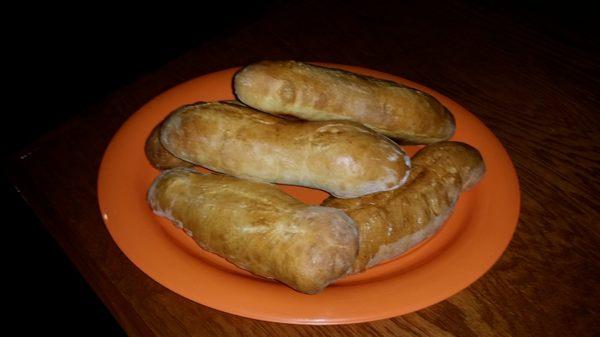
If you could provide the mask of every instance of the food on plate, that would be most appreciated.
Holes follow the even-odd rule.
[[[412,159],[411,173],[407,182],[403,187],[395,190],[352,199],[328,198],[323,204],[324,206],[338,208],[346,212],[354,221],[358,227],[359,235],[359,252],[354,269],[358,272],[400,255],[435,233],[450,215],[461,192],[475,185],[482,177],[485,171],[484,163],[479,152],[469,145],[458,142],[440,142],[428,146],[419,151]]]
[[[341,210],[326,207],[306,205],[283,192],[273,184],[244,180],[218,174],[202,174],[191,169],[178,168],[162,172],[153,182],[148,192],[148,202],[156,214],[167,218],[183,229],[202,247],[225,258],[237,266],[260,276],[275,279],[303,293],[312,294],[319,292],[329,284],[351,272],[357,253],[358,241],[356,228],[351,219]]]
[[[161,145],[159,136],[161,124],[159,124],[151,132],[145,143],[145,153],[148,160],[152,166],[160,170],[163,170],[178,167],[190,167],[194,164],[181,160],[170,153]]]
[[[313,121],[334,120],[353,120],[389,137],[396,138],[407,144],[427,144],[448,139],[454,134],[455,124],[453,116],[442,104],[429,94],[393,82],[360,75],[346,71],[318,66],[294,61],[262,61],[244,67],[234,76],[234,93],[239,100],[249,106],[273,114],[286,114]]]
[[[287,120],[240,105],[223,102],[187,104],[174,112],[164,121],[160,134],[160,143],[172,154],[181,159],[213,170],[240,178],[311,187],[324,190],[340,198],[350,198],[398,188],[405,183],[409,173],[410,159],[399,146],[387,138],[357,123],[349,121],[326,121],[312,122]]]
[[[198,245],[259,276],[277,280],[300,292],[314,294],[346,275],[357,273],[400,255],[435,234],[451,214],[461,193],[475,185],[484,176],[485,168],[481,153],[465,143],[447,141],[455,131],[454,118],[444,106],[429,94],[395,83],[340,70],[291,61],[263,61],[245,67],[234,76],[233,87],[239,101],[199,102],[178,108],[153,130],[145,144],[146,155],[153,166],[164,171],[155,179],[148,191],[148,202],[156,214],[167,218],[193,238]],[[298,185],[325,190],[332,195],[319,206],[311,206],[298,201],[270,183]],[[389,136],[408,144],[428,144],[411,159]],[[191,169],[194,164],[224,174],[203,174]]]

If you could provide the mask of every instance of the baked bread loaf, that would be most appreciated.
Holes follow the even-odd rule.
[[[311,187],[324,190],[338,197],[349,198],[397,188],[405,183],[409,173],[410,159],[396,143],[359,124],[349,121],[308,122],[287,120],[236,104],[214,102],[188,105],[177,110],[164,122],[160,134],[161,144],[176,157],[205,167],[209,169],[241,178]]]
[[[234,77],[234,93],[240,101],[253,108],[274,114],[288,114],[310,121],[335,120],[353,120],[389,137],[396,138],[407,144],[426,144],[449,139],[454,133],[455,123],[452,115],[441,103],[431,96],[418,90],[392,82],[360,75],[342,70],[323,67],[292,61],[262,61],[242,68]]]
[[[160,142],[160,129],[162,124],[158,124],[152,131],[145,143],[145,153],[148,160],[152,166],[160,170],[163,170],[178,167],[192,167],[193,164],[180,159],[171,154],[164,148]]]
[[[354,269],[358,272],[398,256],[435,233],[450,215],[461,192],[476,184],[484,174],[485,168],[481,155],[477,150],[466,144],[458,142],[440,142],[425,147],[413,157],[411,172],[407,183],[402,187],[393,191],[380,193],[353,199],[328,198],[322,205],[338,208],[346,212],[355,221],[359,231],[359,252]]]
[[[351,272],[357,254],[358,242],[356,227],[348,216],[339,209],[306,205],[286,194],[274,185],[215,174],[202,174],[190,169],[179,169],[165,170],[155,179],[148,192],[148,200],[154,212],[158,215],[166,217],[185,230],[202,247],[225,258],[237,266],[260,276],[277,280],[303,293],[312,294],[319,292],[332,282]]]

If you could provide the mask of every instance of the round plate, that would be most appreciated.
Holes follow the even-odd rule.
[[[113,138],[105,153],[99,172],[98,195],[102,216],[113,239],[128,258],[150,277],[180,295],[207,306],[233,314],[262,320],[302,324],[335,324],[364,322],[392,317],[415,311],[443,300],[465,288],[485,273],[501,255],[511,239],[518,220],[520,198],[517,177],[510,159],[500,142],[484,124],[457,103],[432,90],[399,77],[358,67],[324,64],[331,66],[398,82],[430,93],[442,102],[455,116],[457,127],[453,140],[465,142],[481,150],[487,169],[486,175],[476,187],[462,195],[451,217],[436,235],[395,260],[338,281],[317,295],[305,295],[278,283],[257,277],[230,264],[223,259],[199,248],[192,239],[165,219],[153,214],[146,201],[146,191],[159,172],[150,165],[144,155],[144,143],[151,130],[170,112],[181,105],[194,102],[233,99],[231,80],[237,68],[228,69],[199,77],[172,88],[149,102],[127,120]],[[318,204],[328,195],[324,192],[300,187],[280,186],[283,190],[308,203]],[[419,147],[406,147],[412,155]]]

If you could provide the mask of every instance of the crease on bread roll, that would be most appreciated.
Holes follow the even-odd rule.
[[[306,205],[288,195],[272,184],[243,180],[219,174],[202,174],[192,169],[178,169],[164,171],[155,179],[148,192],[148,202],[156,214],[167,218],[184,230],[202,247],[225,258],[237,266],[260,276],[277,280],[303,293],[312,294],[319,292],[331,283],[351,272],[358,250],[358,236],[356,228],[352,221],[343,211],[333,208]]]
[[[367,126],[375,131],[400,140],[407,144],[427,144],[452,138],[455,128],[455,122],[451,113],[437,100],[429,94],[393,82],[356,74],[351,72],[293,61],[263,61],[243,67],[234,77],[234,93],[239,100],[249,106],[273,114],[288,114],[307,120],[334,120],[339,119],[352,120]]]
[[[179,167],[192,167],[193,164],[180,159],[169,152],[164,148],[160,142],[160,132],[161,124],[159,124],[151,132],[145,143],[145,151],[146,157],[152,166],[160,170],[169,169]]]
[[[175,111],[162,125],[160,142],[169,152],[182,159],[213,170],[240,178],[310,187],[324,190],[338,197],[349,198],[395,189],[404,184],[409,174],[410,159],[399,146],[389,139],[357,123],[349,121],[324,121],[320,122],[292,121],[267,114],[248,107],[220,102],[189,104]]]
[[[435,233],[450,215],[461,193],[476,184],[482,177],[485,171],[484,163],[479,152],[469,145],[458,142],[440,142],[425,147],[412,158],[411,174],[406,184],[402,187],[393,191],[379,193],[359,198],[347,199],[330,198],[324,201],[323,206],[338,208],[346,212],[355,222],[359,231],[359,252],[355,265],[355,272],[360,272],[384,261],[397,257]]]

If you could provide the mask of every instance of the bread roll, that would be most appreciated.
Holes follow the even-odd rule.
[[[322,67],[294,61],[263,61],[245,67],[234,76],[234,92],[238,99],[251,107],[274,114],[289,114],[307,120],[315,121],[344,119],[355,121],[392,138],[396,138],[407,144],[427,144],[448,139],[453,135],[455,128],[454,118],[448,110],[432,96],[415,89],[392,82],[368,77],[337,69]]]
[[[358,226],[360,243],[358,256],[355,265],[355,272],[360,272],[381,262],[398,256],[435,233],[450,215],[461,192],[476,184],[484,174],[485,168],[481,155],[477,150],[466,144],[457,142],[441,142],[427,146],[413,157],[411,173],[407,183],[402,187],[393,191],[380,193],[353,199],[328,198],[322,205],[337,208],[345,211]]]
[[[202,247],[225,258],[237,266],[257,275],[277,280],[301,292],[312,294],[319,292],[332,282],[348,274],[352,269],[356,256],[358,245],[357,231],[351,219],[342,211],[331,208],[305,205],[270,184],[244,180],[222,175],[210,174],[201,174],[191,169],[174,169],[163,172],[153,183],[148,193],[148,200],[155,213],[166,217],[185,230]]]
[[[174,156],[165,149],[160,142],[160,136],[159,138],[161,124],[158,124],[152,131],[145,143],[145,153],[148,160],[152,166],[160,170],[163,170],[178,167],[190,167],[194,165],[182,160]]]
[[[179,167],[191,167],[195,165],[193,164],[182,160],[176,157],[166,150],[160,142],[160,130],[162,126],[162,121],[151,132],[145,143],[145,153],[147,158],[152,166],[160,170],[162,170]],[[244,104],[236,100],[227,100],[226,103],[244,106]]]
[[[394,189],[404,184],[408,175],[410,160],[397,144],[365,127],[349,121],[315,122],[297,122],[283,119],[243,106],[217,102],[213,103],[201,103],[185,106],[177,110],[165,121],[161,131],[161,143],[169,152],[182,159],[205,167],[212,170],[238,177],[269,182],[298,185],[321,189],[341,198],[356,197],[372,193]]]

